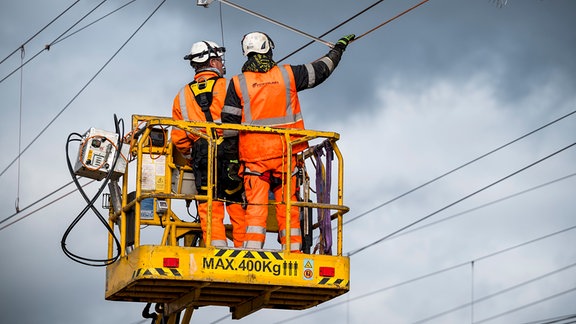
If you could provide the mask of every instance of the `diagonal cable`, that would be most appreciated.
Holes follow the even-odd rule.
[[[506,293],[516,289],[527,285],[559,273],[566,270],[576,266],[576,263],[573,263],[558,269],[554,270],[517,284],[474,300],[457,306],[429,317],[410,323],[413,324],[418,324],[423,323],[454,312],[478,303],[488,300],[492,298]]]
[[[490,253],[472,260],[467,261],[457,264],[432,272],[408,280],[389,286],[372,291],[341,302],[334,303],[328,306],[309,312],[276,322],[273,324],[282,324],[318,312],[330,309],[341,305],[347,303],[361,299],[386,291],[437,275],[446,272],[468,265],[472,262],[476,262],[490,258],[516,249],[554,236],[576,229],[576,225],[570,227],[524,242],[507,248]]]
[[[96,73],[80,90],[60,111],[33,139],[18,155],[17,157],[13,159],[5,169],[0,173],[0,178],[26,150],[49,128],[59,117],[79,96],[94,80],[120,52],[136,34],[160,8],[164,4],[166,0],[163,0],[154,10],[144,21],[131,35],[120,47],[105,63]]]
[[[4,63],[5,61],[15,53],[22,48],[33,39],[58,19],[80,1],[81,0],[77,0],[72,4],[65,10],[41,29],[35,34],[27,40],[20,46],[17,48],[1,61],[0,60],[0,64]]]
[[[364,212],[357,216],[351,219],[344,222],[345,225],[360,218],[401,198],[451,174],[488,156],[525,138],[541,130],[566,118],[576,113],[576,109],[556,119],[513,140],[490,151],[451,170],[416,187],[381,204],[369,210]]]
[[[83,20],[93,12],[105,2],[108,0],[104,0],[101,2],[75,23],[69,28],[57,37],[56,39],[46,46],[36,54],[29,59],[3,78],[0,80],[0,84],[16,72],[21,69],[27,64],[41,54],[42,52],[50,50],[51,46],[54,44],[62,37]]]
[[[446,206],[403,227],[361,248],[352,251],[348,253],[348,256],[351,256],[360,252],[368,248],[380,243],[389,238],[419,223],[449,208],[473,196],[522,172],[545,160],[558,154],[570,148],[576,144],[575,142],[542,158],[492,183],[465,196]]]
[[[74,189],[53,200],[22,216],[12,222],[0,227],[0,231],[4,230],[6,228],[22,220],[43,209],[64,198],[76,192],[79,189]],[[0,224],[4,223],[5,221],[20,213],[17,213],[1,221]],[[93,180],[83,185],[81,187],[85,187],[95,181],[96,180]],[[32,204],[26,208],[30,207],[40,201],[40,200]],[[41,200],[45,198],[45,197],[41,199]]]
[[[545,239],[576,229],[576,225],[551,233],[539,237],[498,251],[487,254],[478,258],[457,264],[432,272],[408,280],[389,286],[372,291],[366,293],[325,307],[309,312],[276,322],[273,324],[279,324],[286,323],[299,318],[340,306],[343,304],[347,303],[371,296],[389,290],[396,288],[449,271],[463,267],[468,265],[472,262],[476,262],[488,259],[495,256],[502,254]]]
[[[527,193],[544,187],[567,179],[576,176],[576,173],[573,173],[566,176],[561,177],[524,190],[515,193],[480,205],[449,216],[403,232],[393,236],[388,239],[395,239],[400,237],[438,224],[452,219],[474,211],[505,201],[509,199],[514,198]]]
[[[320,38],[325,36],[335,30],[342,26],[366,12],[371,9],[375,6],[384,1],[385,0],[379,0],[351,17],[339,24],[332,28],[326,32],[319,36]],[[286,56],[277,61],[281,62],[302,50],[310,45],[314,43],[314,41],[311,41],[306,44],[302,46]]]
[[[550,295],[544,298],[531,302],[509,310],[492,316],[479,321],[475,321],[474,324],[478,324],[487,322],[500,317],[510,314],[529,307],[533,306],[552,299],[556,298],[569,293],[576,291],[576,287],[571,288],[552,295]]]

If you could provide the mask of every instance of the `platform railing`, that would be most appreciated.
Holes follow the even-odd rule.
[[[183,220],[174,213],[172,207],[172,200],[192,200],[208,202],[208,215],[212,214],[212,202],[216,199],[214,193],[217,186],[216,167],[216,147],[222,141],[222,137],[212,136],[221,130],[233,130],[241,132],[253,132],[279,135],[283,137],[286,143],[286,156],[291,156],[293,147],[299,143],[308,142],[310,146],[309,150],[298,154],[298,158],[305,164],[312,154],[311,148],[327,141],[334,152],[335,172],[337,178],[335,203],[323,203],[304,201],[291,201],[290,196],[292,181],[286,181],[283,202],[271,202],[271,204],[284,204],[286,209],[286,228],[290,228],[290,208],[296,205],[300,210],[310,208],[318,210],[327,209],[331,211],[330,219],[336,221],[337,238],[336,255],[342,256],[343,228],[343,216],[350,209],[344,205],[344,163],[342,154],[338,147],[339,134],[334,132],[274,128],[269,127],[182,121],[166,117],[139,115],[132,115],[132,132],[125,137],[126,145],[130,145],[130,157],[125,157],[130,161],[122,178],[122,208],[118,212],[110,208],[109,221],[111,226],[118,225],[121,239],[121,255],[126,256],[131,250],[141,245],[141,226],[158,226],[164,228],[163,235],[158,245],[178,246],[178,239],[189,233],[201,233],[200,224]],[[171,127],[179,128],[207,140],[209,149],[208,153],[207,188],[206,195],[179,193],[183,180],[183,172],[192,172],[192,168],[185,162],[170,142],[169,137]],[[155,199],[151,218],[142,218],[143,202],[147,199]],[[211,246],[211,217],[207,217],[207,237],[204,238],[205,246]],[[108,254],[112,257],[114,245],[113,237],[109,233],[108,244]],[[286,241],[284,253],[290,253],[290,231],[286,231]],[[292,159],[287,159],[286,170],[294,170]],[[178,172],[175,187],[172,182],[174,172]],[[129,166],[136,164],[135,175]],[[131,190],[135,192],[134,197],[128,197]],[[312,227],[316,230],[319,226],[317,222]],[[163,205],[161,209],[158,204],[159,200]]]

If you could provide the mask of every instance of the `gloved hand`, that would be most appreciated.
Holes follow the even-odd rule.
[[[355,35],[354,34],[350,34],[339,39],[335,45],[335,46],[343,51],[345,50],[348,45],[355,37]]]
[[[238,182],[242,181],[242,178],[238,175],[240,168],[239,161],[237,160],[230,160],[226,168],[226,173],[229,179],[233,181]]]

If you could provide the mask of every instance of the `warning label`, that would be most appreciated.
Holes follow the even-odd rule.
[[[303,278],[305,280],[312,280],[314,277],[314,260],[308,259],[304,259],[304,263]]]
[[[282,276],[297,276],[301,268],[298,261],[288,261],[283,259],[282,255],[276,252],[236,250],[218,250],[213,257],[203,257],[202,264],[202,269],[241,272],[254,272],[265,275]]]

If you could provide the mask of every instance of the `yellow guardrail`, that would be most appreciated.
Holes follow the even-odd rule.
[[[287,211],[286,216],[289,224],[290,208],[295,205],[300,208],[327,209],[331,210],[331,220],[336,220],[336,255],[342,256],[342,239],[343,215],[350,209],[343,204],[344,160],[336,142],[340,138],[339,133],[310,130],[283,129],[268,127],[174,120],[169,117],[138,115],[132,115],[132,131],[125,137],[126,145],[130,144],[130,157],[125,157],[129,162],[122,180],[122,210],[110,208],[109,219],[111,227],[118,225],[120,230],[121,256],[126,256],[129,249],[134,249],[141,245],[141,226],[155,226],[164,228],[162,237],[155,245],[177,246],[179,238],[193,232],[200,232],[200,223],[184,221],[172,209],[172,200],[187,200],[208,201],[208,214],[211,214],[211,204],[215,199],[213,192],[218,183],[215,176],[216,147],[223,139],[213,137],[217,130],[231,130],[275,134],[283,136],[287,144],[286,156],[291,156],[293,146],[302,142],[310,142],[310,149],[299,154],[299,158],[305,163],[312,156],[311,149],[316,145],[328,141],[333,149],[336,167],[336,197],[334,203],[324,203],[304,201],[291,201],[289,197],[291,182],[287,181],[284,202],[274,202],[270,204],[284,204]],[[177,127],[207,140],[209,145],[208,156],[208,189],[206,195],[180,193],[184,181],[183,174],[192,171],[169,141],[169,131],[170,127]],[[155,204],[151,217],[141,217],[143,210],[143,204],[148,198],[164,204],[165,210],[159,210]],[[208,216],[205,246],[211,246],[211,218]],[[114,241],[110,233],[108,241],[108,257],[113,255]],[[293,170],[292,159],[287,159],[287,170]],[[290,247],[290,231],[287,231],[286,250]],[[129,167],[135,163],[136,167],[134,171]],[[130,187],[134,192],[130,198]],[[283,253],[291,253],[288,249]],[[317,223],[312,228],[317,229]]]

